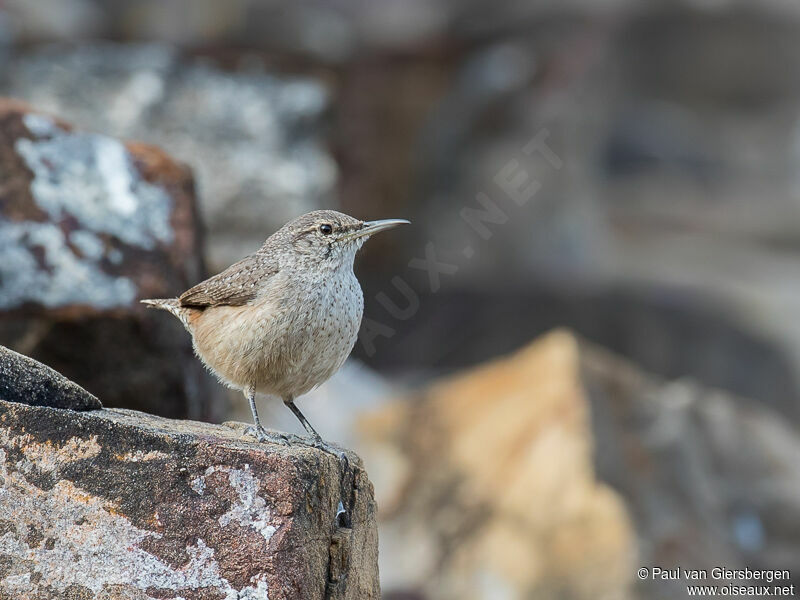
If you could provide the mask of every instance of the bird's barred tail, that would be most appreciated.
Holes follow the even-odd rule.
[[[171,298],[169,299],[144,299],[140,300],[141,303],[146,305],[150,308],[154,308],[168,311],[183,322],[187,326],[186,319],[185,309],[181,307],[179,299],[175,298]]]
[[[180,306],[178,298],[172,298],[170,299],[144,299],[140,300],[140,302],[150,307],[168,310],[171,312],[176,309]]]

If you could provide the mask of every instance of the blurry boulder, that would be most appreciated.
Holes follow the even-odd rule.
[[[683,566],[710,571],[715,567],[789,570],[794,579],[780,585],[800,584],[796,570],[800,558],[800,433],[775,411],[753,402],[683,380],[667,382],[645,374],[620,358],[593,346],[582,344],[580,352],[581,382],[591,402],[597,475],[625,498],[639,536],[639,566]],[[665,600],[686,595],[682,581],[639,581],[640,598]],[[750,585],[764,584],[753,580]]]
[[[43,0],[33,3],[22,0],[5,0],[0,10],[0,42],[29,42],[35,40],[63,40],[102,35],[103,28],[108,25],[104,11],[94,0]]]
[[[382,588],[387,598],[464,599],[507,598],[627,599],[635,555],[634,537],[624,505],[617,494],[595,478],[592,460],[592,439],[587,401],[580,383],[577,342],[568,334],[556,333],[515,354],[434,384],[408,401],[391,404],[363,421],[364,441],[360,451],[374,479],[379,510]]]
[[[0,342],[55,368],[97,396],[109,406],[133,407],[168,416],[215,419],[225,407],[217,402],[218,389],[193,358],[190,342],[179,324],[138,306],[138,298],[174,296],[204,277],[199,224],[191,171],[157,148],[141,144],[126,144],[107,136],[77,131],[58,119],[13,101],[0,101]]]
[[[686,594],[682,581],[631,580],[639,567],[656,567],[795,569],[800,558],[800,435],[771,409],[684,381],[667,382],[645,374],[629,363],[562,330],[547,335],[512,355],[443,380],[406,400],[390,404],[363,420],[360,452],[373,476],[379,508],[382,586],[387,597],[444,600],[452,598],[634,598],[664,600]]]
[[[518,33],[543,22],[557,25],[559,18],[580,16],[584,19],[620,19],[628,15],[662,11],[669,6],[688,6],[704,14],[719,15],[733,8],[756,10],[747,0],[730,0],[726,2],[682,3],[648,2],[644,0],[549,0],[541,2],[521,2],[517,0],[501,0],[493,2],[461,2],[457,0],[410,0],[400,3],[389,0],[341,0],[331,3],[308,0],[289,2],[265,2],[261,0],[239,0],[223,3],[212,0],[141,0],[133,4],[116,0],[42,0],[33,4],[20,0],[6,0],[17,40],[23,43],[45,39],[62,39],[69,33],[86,37],[161,40],[197,47],[205,44],[254,47],[329,64],[340,64],[361,59],[364,55],[381,52],[412,52],[420,48],[448,41],[472,45],[483,40]],[[795,4],[784,0],[762,0],[756,8],[776,19],[794,20],[799,12]]]
[[[194,169],[200,204],[210,232],[207,251],[212,270],[220,270],[258,248],[267,236],[294,216],[321,207],[329,200],[336,180],[336,166],[323,145],[321,130],[329,96],[321,83],[309,77],[267,75],[259,58],[242,56],[241,70],[223,71],[199,60],[188,61],[177,50],[162,44],[105,44],[35,47],[0,66],[0,91],[25,100],[42,109],[61,116],[86,129],[126,139],[135,139],[158,145]]]

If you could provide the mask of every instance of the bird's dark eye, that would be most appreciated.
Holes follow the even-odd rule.
[[[332,225],[328,224],[323,224],[319,226],[319,231],[324,235],[329,235],[333,232],[333,228]]]

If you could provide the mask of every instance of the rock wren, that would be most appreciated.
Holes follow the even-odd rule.
[[[147,305],[168,311],[179,319],[192,336],[194,349],[201,361],[227,386],[243,391],[248,400],[255,424],[255,435],[261,441],[278,441],[261,426],[255,402],[256,392],[279,396],[300,421],[315,443],[328,447],[295,404],[295,399],[330,378],[342,365],[355,344],[363,312],[363,293],[353,270],[355,254],[372,234],[410,221],[394,219],[365,222],[335,211],[318,209],[291,221],[267,239],[259,250],[185,292],[179,298],[141,300]]]

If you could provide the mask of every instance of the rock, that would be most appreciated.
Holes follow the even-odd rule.
[[[80,410],[90,410],[103,408],[97,398],[49,367],[22,355],[0,346],[0,399],[9,402],[63,409]]]
[[[592,461],[592,439],[588,404],[579,380],[577,343],[571,336],[559,332],[511,356],[436,383],[409,400],[392,404],[363,421],[364,441],[360,451],[370,471],[376,474],[376,495],[380,509],[380,558],[383,590],[387,597],[414,597],[435,599],[530,598],[626,598],[634,567],[635,538],[622,500],[610,487],[596,481]]]
[[[191,172],[155,147],[124,143],[106,136],[75,131],[66,124],[13,101],[1,101],[0,106],[0,168],[4,174],[3,202],[0,211],[0,310],[9,311],[44,308],[69,316],[129,307],[139,297],[151,296],[200,278],[203,271]]]
[[[192,357],[191,343],[178,324],[145,312],[137,303],[137,298],[174,296],[204,277],[198,217],[191,171],[157,148],[137,143],[126,144],[107,136],[73,130],[68,124],[15,101],[1,100],[0,105],[0,341],[18,351],[49,364],[113,406],[141,408],[164,415],[215,418],[224,407],[217,388]]]
[[[694,569],[712,569],[716,567],[790,570],[794,580],[782,583],[800,585],[795,572],[800,559],[800,433],[776,411],[755,402],[701,386],[686,379],[667,382],[644,373],[628,363],[601,349],[583,342],[580,353],[580,369],[582,384],[590,400],[595,433],[597,474],[626,499],[640,541],[638,565],[690,565]],[[639,581],[640,598],[665,600],[686,594],[683,581]]]
[[[351,454],[349,476],[343,477],[338,458],[303,446],[279,446],[254,443],[235,428],[187,421],[174,421],[128,410],[108,409],[80,413],[0,402],[0,598],[35,597],[39,599],[184,599],[238,598],[251,600],[332,599],[370,600],[379,598],[377,574],[377,539],[372,488],[357,456]],[[349,510],[350,528],[337,523],[337,506],[341,497]]]
[[[362,444],[357,447],[374,479],[379,510],[382,586],[387,597],[444,600],[455,598],[634,598],[662,600],[685,595],[685,581],[631,580],[638,567],[690,565],[694,569],[732,568],[794,570],[800,559],[800,433],[771,408],[684,380],[668,382],[642,372],[632,364],[563,330],[542,337],[514,354],[434,383],[409,399],[389,404],[361,422]]]
[[[84,128],[125,139],[137,139],[163,147],[167,152],[192,166],[197,179],[198,195],[209,230],[207,253],[214,271],[222,269],[257,249],[268,235],[297,215],[323,206],[332,194],[337,176],[333,159],[323,145],[322,125],[329,98],[325,88],[312,77],[284,77],[267,74],[255,56],[240,71],[226,72],[202,62],[187,60],[169,45],[104,43],[74,47],[40,46],[8,62],[0,80],[0,90],[67,119]]]

